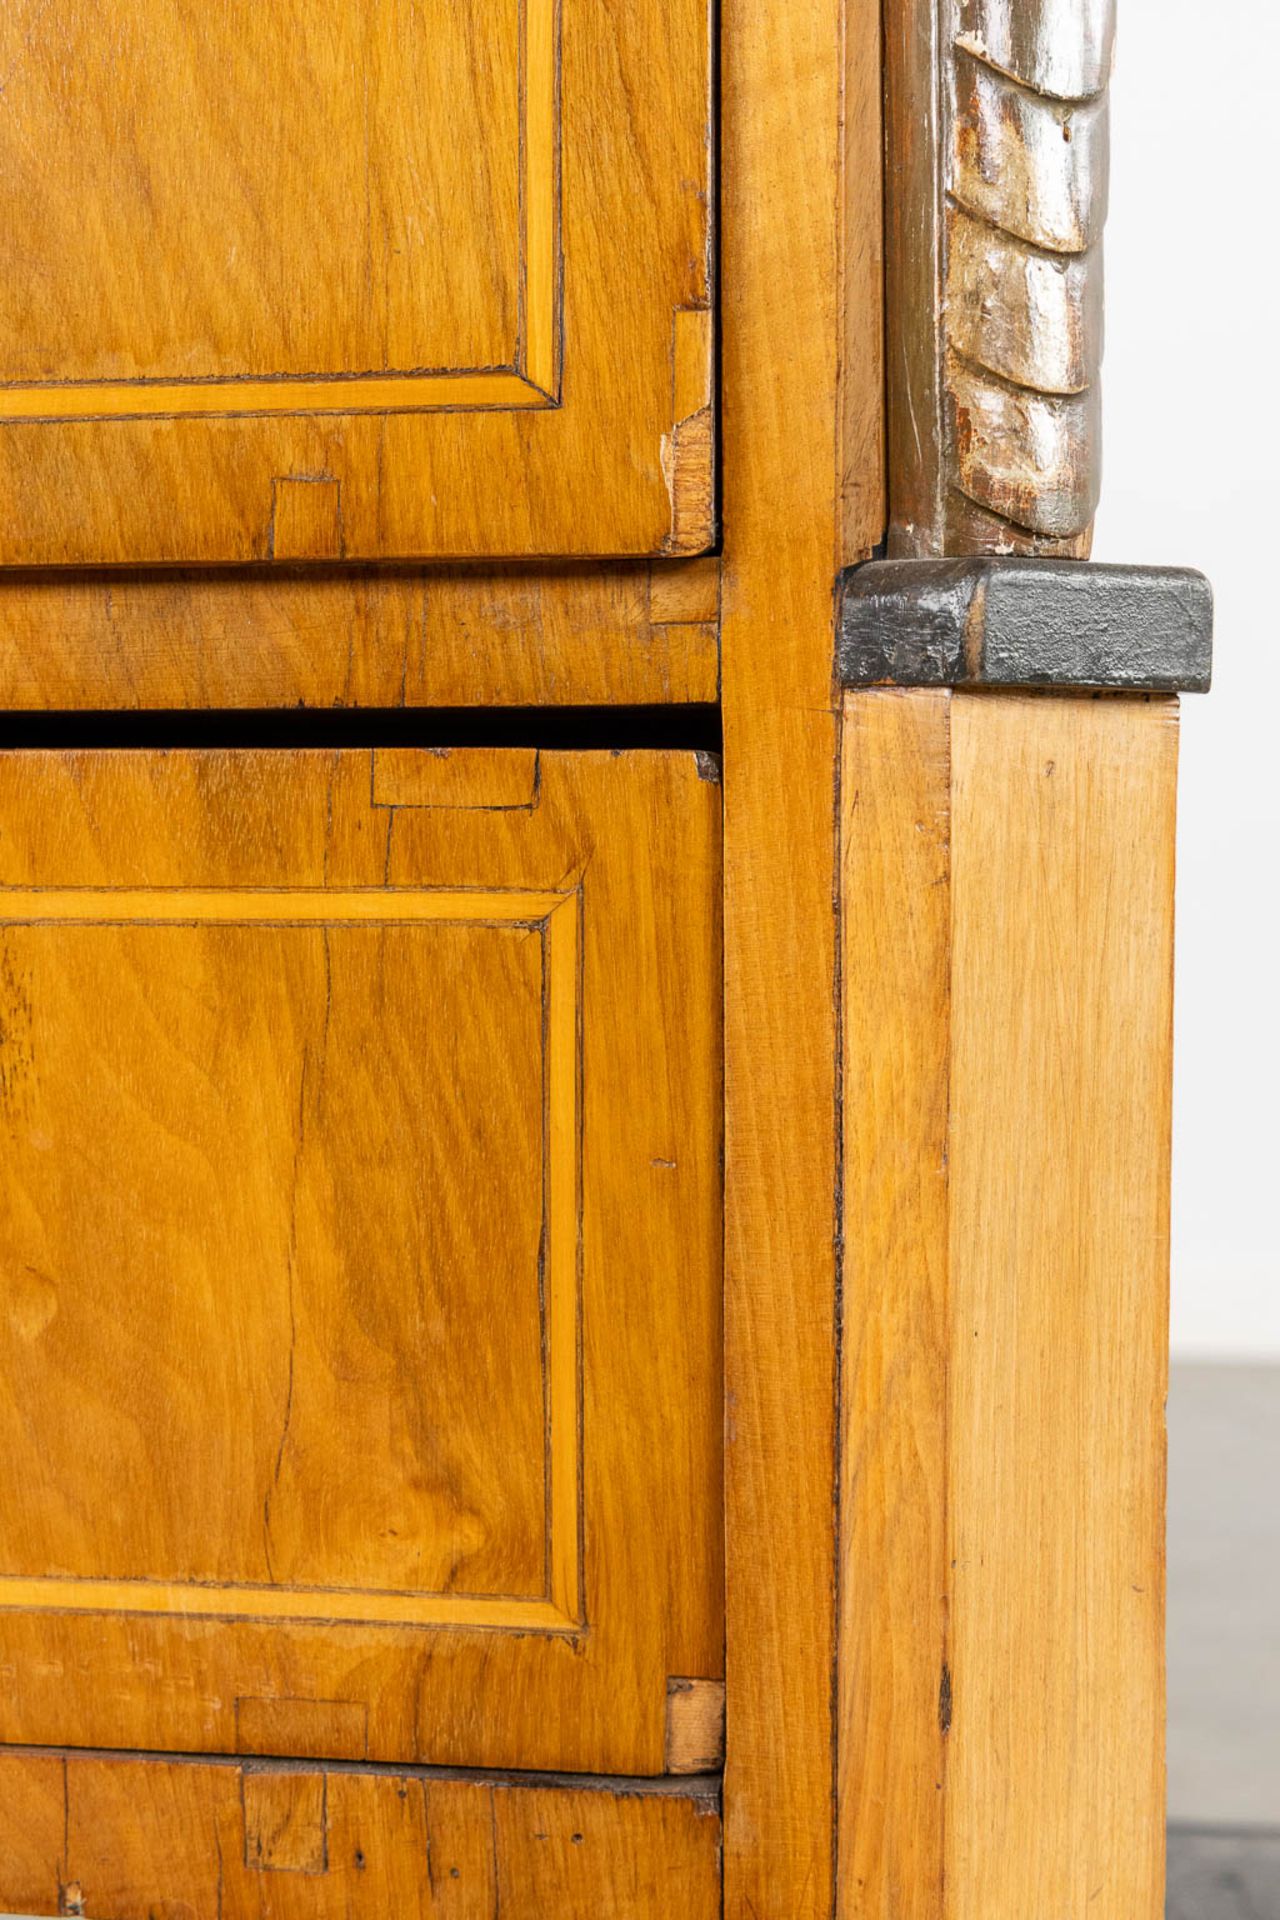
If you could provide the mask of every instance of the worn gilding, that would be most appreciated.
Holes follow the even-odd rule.
[[[957,10],[956,43],[1035,91],[1065,99],[1082,99],[1104,91],[1109,75],[1114,24],[1114,0],[961,0]]]
[[[1092,256],[1062,256],[1046,253],[956,209],[949,210],[946,294],[951,350],[970,362],[1021,386],[1058,394],[1078,394],[1091,384],[1101,349],[1101,279]]]
[[[1086,556],[1100,483],[1098,377],[1102,348],[1101,236],[1107,196],[1107,96],[1113,29],[1111,0],[892,0],[885,30],[890,120],[888,181],[891,551],[902,555],[996,552]]]

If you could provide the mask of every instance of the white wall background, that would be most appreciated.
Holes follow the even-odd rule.
[[[1278,246],[1280,10],[1272,0],[1119,0],[1119,47],[1112,102],[1112,192],[1106,242],[1107,345],[1104,372],[1104,481],[1094,558],[1198,565],[1212,578],[1217,602],[1214,692],[1183,700],[1179,843],[1172,1306],[1174,1355],[1280,1357],[1280,634],[1280,403],[1280,250]]]

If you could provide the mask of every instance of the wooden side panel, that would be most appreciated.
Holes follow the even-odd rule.
[[[105,1920],[378,1920],[415,1914],[433,1920],[667,1920],[718,1920],[720,1825],[715,1791],[698,1785],[681,1792],[599,1782],[576,1785],[419,1772],[271,1768],[83,1754],[0,1753],[0,1907],[32,1916],[82,1914]]]
[[[158,574],[0,575],[0,709],[65,710],[108,708],[451,707],[713,702],[719,689],[719,561],[714,559],[580,568],[342,572],[329,569]]]
[[[0,1520],[0,1738],[22,1742],[656,1773],[664,1771],[669,1680],[722,1678],[719,946],[719,789],[692,754],[470,753],[457,761],[395,753],[46,753],[0,758],[0,1128],[9,1175],[0,1235],[0,1432],[16,1486]]]
[[[1171,996],[1176,710],[1172,701],[959,697],[953,709],[953,994],[951,1129],[950,1549],[953,1571],[946,1878],[954,1920],[990,1920],[993,1913],[1087,1912],[1098,1920],[1152,1920],[1163,1911],[1163,1639]]]
[[[1054,1912],[1156,1920],[1163,1896],[1163,1524],[1175,707],[1168,699],[957,695],[873,690],[846,699],[843,866],[846,1114],[845,1422],[842,1484],[841,1911],[857,1920],[966,1920]]]

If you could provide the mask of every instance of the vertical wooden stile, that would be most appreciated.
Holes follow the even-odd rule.
[[[880,7],[865,0],[726,0],[721,12],[724,589],[722,634],[725,758],[726,1012],[727,1718],[725,1909],[728,1920],[830,1920],[836,1881],[833,1793],[837,1557],[833,1515],[838,1387],[838,1082],[835,875],[838,708],[832,661],[832,584],[839,567],[869,553],[883,536]]]
[[[846,1127],[839,1912],[853,1919],[992,1920],[1053,1913],[1154,1920],[1163,1900],[1163,1541],[1175,702],[1144,697],[883,691],[852,692],[846,700],[843,799]]]

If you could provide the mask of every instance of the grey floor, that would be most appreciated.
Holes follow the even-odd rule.
[[[1280,1833],[1269,1834],[1250,1830],[1199,1829],[1173,1826],[1169,1827],[1167,1920],[1275,1920],[1280,1914]]]
[[[1169,1405],[1169,1920],[1280,1920],[1280,1366],[1181,1364],[1173,1367]]]

